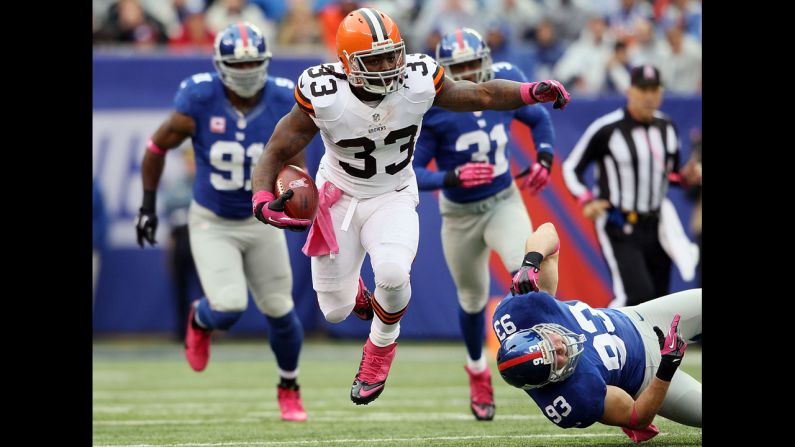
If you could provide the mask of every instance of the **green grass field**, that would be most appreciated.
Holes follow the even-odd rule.
[[[350,387],[361,357],[361,342],[307,341],[302,352],[299,381],[304,404],[310,419],[304,423],[288,423],[280,421],[276,395],[277,369],[267,342],[215,340],[208,368],[202,373],[194,373],[185,362],[181,344],[155,341],[95,341],[93,355],[93,446],[312,446],[319,445],[342,446],[622,446],[635,445],[617,428],[596,424],[586,429],[561,429],[548,421],[526,394],[504,383],[490,361],[497,407],[495,421],[477,422],[468,409],[468,380],[463,368],[465,351],[462,343],[401,341],[384,393],[368,406],[356,406],[349,399]],[[702,445],[701,429],[684,426],[658,416],[654,421],[662,433],[644,445],[687,446]],[[682,368],[701,381],[701,349],[695,346],[689,347]]]

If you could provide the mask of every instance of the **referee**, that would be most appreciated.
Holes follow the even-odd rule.
[[[661,245],[659,237],[660,210],[668,188],[669,178],[676,179],[679,168],[679,136],[670,118],[657,110],[663,100],[659,69],[650,65],[641,65],[630,70],[631,84],[628,90],[626,107],[616,110],[597,119],[589,126],[563,164],[563,173],[566,186],[582,206],[584,216],[595,223],[596,232],[612,278],[614,298],[609,307],[633,306],[668,293],[672,261]],[[595,164],[595,183],[590,191],[584,183],[584,173],[590,164]]]

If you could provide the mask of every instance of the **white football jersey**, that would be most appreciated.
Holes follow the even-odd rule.
[[[415,141],[422,126],[423,117],[433,104],[434,98],[444,82],[444,70],[431,56],[410,53],[406,57],[407,66],[404,84],[398,91],[387,94],[375,108],[365,104],[354,95],[347,80],[329,73],[328,68],[344,76],[342,63],[323,64],[309,68],[302,73],[295,88],[295,98],[300,108],[311,117],[319,129],[326,151],[320,162],[319,172],[343,191],[359,199],[371,198],[416,183],[416,178],[411,164]]]

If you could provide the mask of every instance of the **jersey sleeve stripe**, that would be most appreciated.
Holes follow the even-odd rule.
[[[314,109],[312,105],[310,100],[309,100],[302,94],[297,85],[294,89],[294,95],[297,103],[302,110],[307,113],[314,115]]]
[[[294,89],[295,97],[298,102],[305,107],[311,109],[313,109],[313,107],[310,100],[301,92],[297,85],[296,85]]]
[[[305,107],[299,103],[297,103],[297,104],[302,111],[312,116],[315,116],[315,114],[314,110],[310,109],[309,109]]]
[[[444,68],[440,65],[438,65],[436,70],[433,75],[434,79],[434,87],[437,94],[438,94],[442,87],[444,83]]]

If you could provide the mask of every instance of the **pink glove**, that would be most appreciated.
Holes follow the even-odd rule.
[[[645,428],[641,429],[631,429],[622,427],[622,431],[633,441],[636,443],[639,443],[650,439],[654,437],[659,433],[659,429],[653,424],[651,424]]]
[[[272,192],[264,191],[258,191],[252,196],[253,212],[254,216],[262,222],[283,229],[288,229],[294,231],[305,231],[312,221],[305,219],[297,219],[291,218],[284,213],[284,203],[293,196],[293,191],[289,188],[277,200]]]
[[[550,172],[538,163],[535,163],[531,168],[530,172],[523,183],[520,189],[529,189],[530,194],[535,195],[545,188],[551,179]]]
[[[532,266],[522,266],[517,272],[512,279],[512,283],[510,288],[512,295],[526,294],[532,291],[539,292],[539,268]]]
[[[487,163],[476,163],[470,162],[456,168],[457,175],[460,182],[460,187],[467,188],[492,183],[493,177],[494,165]]]
[[[678,326],[681,318],[679,314],[675,314],[671,326],[667,334],[663,334],[662,330],[656,326],[652,327],[657,336],[660,344],[661,354],[661,359],[655,376],[661,380],[670,382],[675,372],[680,365],[686,349],[687,345],[680,333]]]
[[[523,101],[527,104],[534,104],[540,102],[554,102],[553,109],[563,109],[570,101],[570,96],[562,84],[554,80],[547,80],[542,82],[537,82],[523,83],[520,88],[520,93]]]
[[[663,334],[659,327],[653,327],[661,344],[661,355],[663,358],[668,357],[680,360],[684,355],[687,344],[683,339],[679,331],[678,325],[682,316],[676,314],[673,319],[669,330],[663,339]]]
[[[554,157],[552,153],[546,152],[539,152],[537,162],[532,165],[526,178],[521,187],[523,189],[529,189],[530,195],[535,195],[543,190],[550,181],[551,179],[551,169]]]

